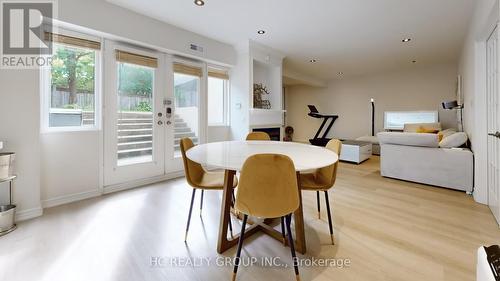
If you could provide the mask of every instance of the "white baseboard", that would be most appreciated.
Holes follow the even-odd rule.
[[[18,211],[16,209],[15,217],[15,221],[17,222],[26,220],[42,216],[43,212],[43,210],[41,206],[35,208]]]
[[[96,197],[101,195],[101,191],[98,189],[95,190],[87,191],[79,193],[67,195],[60,196],[58,197],[45,200],[42,201],[42,207],[45,208],[53,207],[78,201],[90,198]]]
[[[176,171],[178,172],[174,172],[160,176],[155,177],[151,178],[138,180],[125,183],[117,184],[115,185],[105,186],[103,190],[103,194],[107,194],[115,192],[139,187],[163,181],[180,177],[184,176],[184,171]]]
[[[26,210],[16,211],[15,220],[18,221],[22,221],[42,216],[43,212],[43,208],[53,207],[78,201],[90,198],[97,197],[101,195],[124,190],[135,188],[142,186],[159,182],[184,176],[184,171],[177,171],[179,172],[174,172],[164,175],[156,177],[145,179],[104,187],[103,192],[98,189],[79,193],[61,196],[41,201],[42,206]]]

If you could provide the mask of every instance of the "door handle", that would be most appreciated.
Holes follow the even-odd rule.
[[[498,131],[495,133],[490,133],[487,135],[492,136],[498,138],[500,138],[500,132]]]

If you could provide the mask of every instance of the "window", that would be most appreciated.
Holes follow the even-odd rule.
[[[98,82],[97,75],[100,44],[101,43],[68,36],[46,33],[46,40],[53,41],[53,54],[51,67],[42,74],[42,84],[45,90],[43,106],[42,110],[44,123],[44,127],[49,130],[68,129],[91,129],[95,128],[97,123],[96,112],[98,100]]]
[[[209,69],[208,86],[208,125],[226,125],[227,108],[228,100],[227,102],[228,90],[228,76],[226,72],[218,70],[213,69]]]

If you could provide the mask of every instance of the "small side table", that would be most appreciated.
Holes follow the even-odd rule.
[[[18,177],[15,175],[6,178],[0,179],[0,183],[9,182],[9,205],[4,205],[0,206],[0,237],[15,230],[17,226],[14,222],[16,206],[13,203],[13,194],[12,196],[13,181]]]

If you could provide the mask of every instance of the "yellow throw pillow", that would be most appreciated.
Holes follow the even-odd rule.
[[[441,142],[444,137],[444,134],[442,132],[438,132],[438,141]]]
[[[420,126],[416,131],[416,133],[430,133],[435,134],[439,132],[439,130],[431,128],[425,128],[422,126]]]

